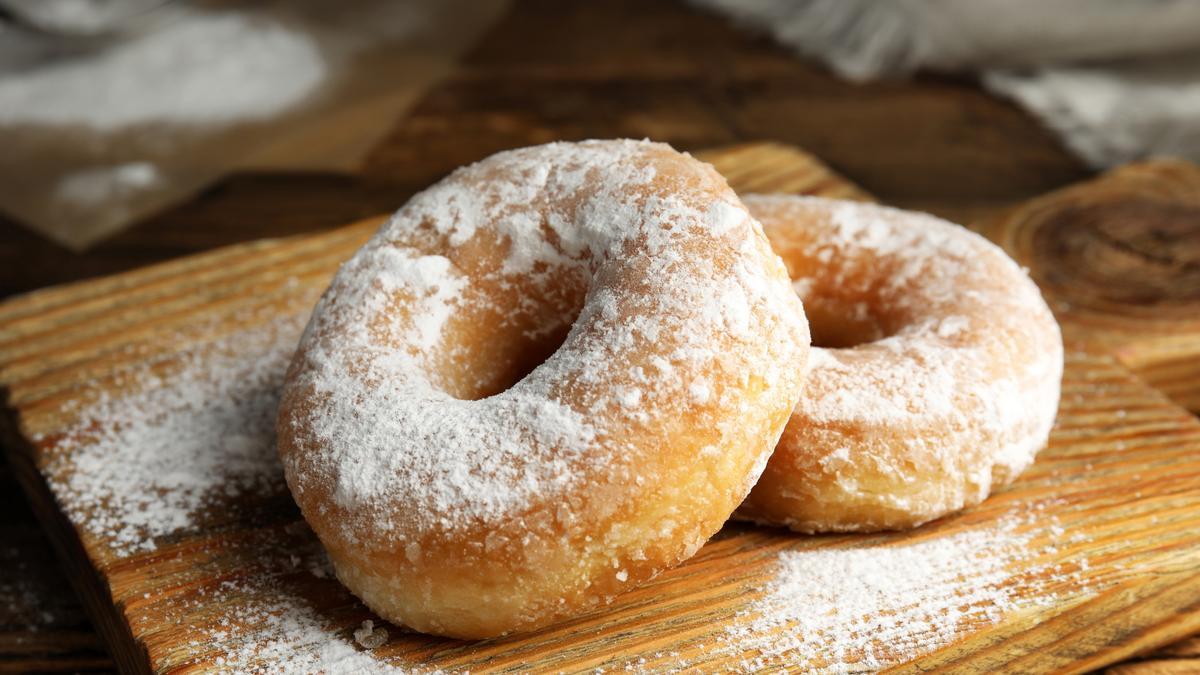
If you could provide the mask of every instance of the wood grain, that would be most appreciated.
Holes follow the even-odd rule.
[[[394,207],[398,200],[457,165],[495,150],[544,139],[620,135],[651,136],[690,149],[737,140],[776,138],[819,150],[836,168],[891,203],[929,210],[963,223],[1086,175],[1084,169],[1036,121],[1012,105],[988,95],[971,81],[924,77],[912,81],[850,84],[777,46],[675,0],[574,3],[516,0],[510,13],[464,63],[461,70],[429,94],[376,151],[376,158],[356,176],[324,174],[243,174],[231,177],[189,202],[158,215],[86,253],[73,253],[46,241],[0,215],[0,297],[101,274],[110,274],[231,243],[317,231]],[[30,536],[15,539],[32,561],[45,559],[34,540],[37,529],[24,508],[9,512]],[[12,632],[0,634],[8,645],[38,640],[52,649],[46,632],[35,633],[11,623]],[[67,583],[51,569],[34,566],[51,588]],[[57,669],[73,671],[82,667],[66,657]],[[56,669],[49,657],[40,662],[46,669]],[[631,27],[631,13],[642,19]]]
[[[1149,652],[1118,665],[1108,668],[1105,672],[1109,675],[1168,675],[1200,673],[1200,636],[1194,636]]]
[[[1200,412],[1200,167],[1187,162],[1163,159],[1129,165],[1096,178],[1023,203],[1004,214],[972,226],[1005,247],[1030,272],[1052,304],[1067,334],[1115,356],[1156,388],[1194,412]]]
[[[909,534],[869,537],[801,537],[773,530],[730,525],[688,563],[623,596],[608,609],[532,635],[470,644],[401,632],[374,654],[399,664],[456,669],[548,669],[576,671],[634,665],[651,670],[682,664],[705,670],[734,666],[745,655],[714,647],[771,576],[778,552],[875,543],[894,545],[985,529],[1015,513],[1036,514],[1023,527],[1049,567],[1069,574],[1037,572],[1034,597],[1024,598],[995,622],[965,624],[953,643],[929,654],[915,654],[900,670],[958,672],[1002,669],[1080,671],[1097,668],[1200,631],[1200,424],[1107,356],[1074,344],[1069,351],[1062,406],[1050,447],[1022,480],[980,507]],[[205,637],[231,624],[252,641],[258,627],[238,612],[269,594],[298,600],[327,626],[323,639],[350,645],[349,631],[371,615],[335,582],[283,564],[292,555],[310,556],[318,549],[281,486],[235,496],[235,507],[161,540],[153,552],[118,553],[83,521],[68,521],[56,503],[52,459],[70,458],[72,447],[59,445],[57,434],[99,394],[120,392],[121,374],[152,367],[169,369],[179,354],[291,312],[302,317],[336,265],[376,227],[377,219],[329,234],[242,245],[105,279],[39,292],[0,305],[0,376],[9,409],[5,417],[12,462],[120,666],[128,671],[188,671],[215,668],[226,646]],[[767,144],[706,154],[739,190],[816,192],[866,198],[801,152]]]

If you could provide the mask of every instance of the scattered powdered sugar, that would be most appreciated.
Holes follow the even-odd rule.
[[[303,315],[293,312],[266,326],[242,331],[184,353],[170,363],[128,375],[117,384],[125,391],[91,403],[59,440],[47,471],[53,491],[71,520],[124,555],[155,549],[157,538],[198,526],[206,509],[240,493],[282,492],[281,470],[274,451],[274,423],[278,391],[299,334]],[[948,643],[966,627],[993,622],[1027,602],[1050,602],[1041,584],[1072,573],[1069,569],[1043,566],[1025,521],[1016,516],[991,527],[944,535],[919,533],[890,538],[887,544],[780,552],[775,575],[714,648],[728,655],[758,654],[740,665],[747,669],[806,661],[835,672],[887,666]],[[368,619],[356,630],[341,626],[283,579],[289,574],[309,574],[334,585],[323,554],[297,556],[289,547],[265,545],[257,553],[267,571],[221,585],[218,593],[196,599],[198,606],[181,609],[181,630],[218,651],[217,668],[229,672],[405,672],[364,650],[388,650],[388,630]],[[466,288],[446,257],[384,254],[386,270],[396,275],[379,279],[380,287],[413,291],[423,314],[401,327],[417,345],[435,344]],[[595,431],[580,412],[548,400],[519,399],[510,412],[532,421],[543,436],[527,443],[589,449]],[[506,508],[514,500],[469,473],[473,467],[451,461],[443,476],[422,476],[446,490],[478,490],[481,508]],[[613,393],[622,409],[656,395],[655,386],[687,368],[682,356],[630,382],[647,385]],[[473,401],[425,398],[469,434],[479,432],[467,418]],[[703,402],[718,394],[708,381],[680,379],[676,388],[689,400]],[[218,628],[189,628],[186,611],[211,612],[216,606],[223,615]],[[728,285],[688,291],[717,302],[730,292]],[[386,433],[396,432],[385,409],[374,421]],[[487,480],[512,479],[517,487],[529,476],[492,473]],[[449,491],[437,498],[452,506],[469,498]],[[514,263],[536,275],[539,257]],[[546,475],[569,475],[569,468],[550,465]],[[612,325],[634,323],[615,310]],[[630,572],[619,567],[611,573],[624,582]],[[346,493],[372,489],[348,485]],[[379,353],[380,359],[412,356]],[[653,334],[638,325],[635,335]],[[357,480],[349,469],[345,481]]]
[[[299,596],[268,576],[263,575],[242,581],[226,583],[221,593],[236,594],[243,602],[227,609],[219,629],[202,629],[197,636],[207,644],[217,645],[217,654],[211,659],[219,673],[285,673],[335,675],[355,675],[361,673],[401,674],[429,671],[416,667],[410,668],[394,665],[368,652],[386,644],[388,631],[366,619],[360,627],[347,634]]]
[[[205,510],[236,503],[232,498],[246,494],[282,494],[286,489],[275,449],[274,428],[279,388],[308,313],[287,311],[265,325],[237,331],[208,344],[186,350],[159,372],[155,367],[131,374],[114,384],[127,393],[112,394],[91,402],[55,443],[71,452],[54,454],[46,472],[52,489],[69,518],[122,557],[156,549],[159,538],[202,527]],[[211,657],[219,673],[316,673],[409,672],[371,656],[354,642],[373,649],[387,642],[387,628],[376,626],[363,636],[340,630],[327,615],[304,600],[304,595],[280,579],[290,574],[307,575],[336,586],[326,555],[314,542],[294,544],[312,535],[302,526],[288,529],[288,541],[262,540],[243,562],[258,570],[238,580],[220,582],[218,589],[194,595],[188,604],[167,610],[166,616],[190,627],[193,646],[209,645],[217,652]],[[194,611],[206,615],[216,606],[223,607],[218,622],[197,621],[188,615]],[[311,307],[312,293],[306,289],[295,297],[297,305]]]
[[[778,553],[774,576],[708,652],[734,658],[744,670],[808,663],[834,673],[893,665],[948,643],[968,628],[992,622],[1028,603],[1053,601],[1045,586],[1072,573],[1063,566],[1049,568],[1037,560],[1051,551],[1035,547],[1032,532],[1065,534],[1054,522],[1030,530],[1031,519],[1016,515],[988,527],[945,535],[916,533],[889,537],[887,543]],[[299,316],[291,315],[274,324],[231,335],[202,350],[188,351],[171,375],[140,374],[131,380],[132,393],[96,403],[68,434],[80,463],[78,472],[52,467],[52,486],[73,521],[96,534],[115,538],[113,545],[126,554],[155,548],[154,538],[195,525],[195,515],[227,491],[283,489],[270,434],[275,394],[299,330]],[[188,638],[215,649],[213,665],[221,672],[252,673],[279,672],[314,673],[411,672],[368,651],[387,648],[388,629],[367,619],[356,630],[337,623],[329,612],[312,605],[288,575],[308,575],[334,585],[327,559],[315,543],[297,547],[290,540],[280,543],[262,542],[251,555],[259,571],[239,580],[221,581],[215,592],[201,594],[179,609],[179,622],[190,626],[188,612],[221,607],[221,620],[192,628]],[[293,539],[310,536],[302,525],[287,533]]]
[[[1036,545],[1035,536],[1055,529],[1044,525],[1031,530],[1032,515],[1012,513],[995,523],[944,535],[922,536],[919,531],[865,544],[852,542],[822,548],[780,551],[771,578],[719,640],[714,652],[742,659],[738,666],[750,672],[784,666],[825,673],[872,672],[900,664],[954,642],[965,633],[996,622],[1016,609],[1054,602],[1056,585],[1084,586],[1080,572],[1087,569],[1086,560],[1053,564],[1038,561],[1055,551],[1052,545]]]
[[[116,383],[126,394],[102,394],[56,441],[57,446],[71,448],[71,453],[55,453],[47,470],[52,490],[69,517],[118,551],[127,553],[155,549],[155,538],[193,527],[200,512],[224,499],[255,490],[280,491],[282,473],[275,450],[274,429],[279,390],[302,326],[303,314],[291,314],[260,328],[241,331],[212,344],[185,351],[161,373],[150,367],[127,375]]]

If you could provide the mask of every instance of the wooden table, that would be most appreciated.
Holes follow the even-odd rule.
[[[984,93],[970,81],[924,78],[909,82],[851,86],[763,39],[737,30],[724,21],[671,1],[630,1],[587,4],[521,0],[484,38],[453,76],[435,88],[395,126],[357,175],[265,174],[233,176],[194,199],[81,254],[68,252],[0,217],[0,297],[61,282],[114,272],[238,241],[324,229],[398,206],[407,196],[457,166],[501,149],[558,139],[623,136],[651,137],[687,150],[756,139],[776,139],[805,147],[886,202],[930,211],[960,221],[989,215],[1008,205],[1088,176],[1088,172],[1027,114]],[[9,581],[0,583],[0,635],[0,671],[108,669],[112,667],[50,560],[46,544],[6,470],[0,471],[0,560]],[[1114,669],[1125,673],[1186,672],[1200,667],[1200,642],[1192,641]]]

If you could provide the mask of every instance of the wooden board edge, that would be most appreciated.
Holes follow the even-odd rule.
[[[373,223],[377,226],[382,216],[376,215],[324,230],[283,237],[256,239],[189,254],[119,272],[46,287],[0,300],[0,322],[16,319],[79,302],[84,302],[106,295],[118,294],[125,290],[183,275],[202,265],[218,264],[222,261],[254,254],[259,251],[275,248],[306,245],[314,241],[367,227]]]
[[[80,295],[90,298],[147,280],[168,276],[185,271],[193,266],[251,253],[262,248],[316,240],[336,232],[377,225],[390,215],[386,213],[361,218],[349,223],[318,231],[283,237],[258,239],[237,243],[186,255],[124,271],[46,287],[0,300],[0,321],[30,312],[40,311],[57,306]],[[697,159],[712,164],[719,164],[724,158],[743,153],[756,151],[800,158],[827,182],[835,185],[848,199],[873,200],[871,196],[856,185],[836,172],[814,155],[798,147],[764,140],[738,143],[692,152]]]
[[[111,657],[122,673],[154,673],[147,647],[134,635],[106,580],[92,563],[74,527],[58,507],[52,492],[35,465],[32,449],[15,432],[10,411],[6,409],[0,416],[0,437],[16,478],[29,499],[38,520],[51,541],[53,548],[88,616],[97,628]],[[1114,639],[1079,663],[1079,668],[1070,666],[1061,672],[1088,672],[1122,662],[1137,654],[1153,652],[1176,643],[1194,633],[1200,626],[1200,614],[1183,615],[1190,620],[1177,623],[1164,620],[1138,630],[1144,637],[1133,644]],[[956,672],[957,667],[975,663],[971,653],[962,661],[948,657],[956,643],[911,663],[895,666],[894,672],[931,672]],[[1119,629],[1125,618],[1113,613],[1102,618],[1109,639],[1124,635]],[[1148,393],[1160,394],[1110,356],[1105,356],[1113,368],[1127,375]],[[1001,649],[1012,639],[1019,640],[1023,630],[1004,638],[990,650]],[[1160,395],[1162,406],[1173,408],[1191,420],[1191,415]],[[1200,577],[1193,577],[1190,583],[1200,589]],[[1032,655],[1027,650],[1016,656],[1021,658]],[[995,664],[984,656],[982,665]]]
[[[47,536],[59,565],[101,639],[107,652],[121,673],[151,674],[152,670],[148,651],[134,636],[130,625],[115,602],[111,589],[91,560],[75,528],[58,505],[49,486],[35,465],[32,450],[18,432],[14,414],[5,397],[3,409],[0,413],[0,442],[15,479],[22,488],[38,523]]]
[[[122,672],[150,672],[149,656],[142,644],[134,638],[120,609],[111,601],[112,595],[107,584],[92,565],[74,528],[58,508],[51,490],[34,465],[32,452],[21,438],[12,410],[4,400],[4,411],[0,418],[0,434],[16,476],[33,504],[38,520],[49,534],[56,553],[69,569],[71,582]],[[1163,635],[1156,645],[1139,644],[1137,650],[1153,650],[1178,640],[1179,635]],[[1118,653],[1102,662],[1091,662],[1088,667],[1103,667],[1130,655]],[[248,248],[252,245],[283,240],[276,239],[242,243],[216,250]],[[300,235],[296,237],[318,237],[328,232]],[[167,267],[179,261],[173,260],[158,264]],[[89,284],[97,280],[89,280],[66,285]],[[358,222],[377,221],[377,216]],[[1121,364],[1122,370],[1132,370]]]

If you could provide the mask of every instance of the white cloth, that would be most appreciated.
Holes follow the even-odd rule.
[[[983,73],[983,82],[992,90],[1012,98],[1031,111],[1060,136],[1069,148],[1095,168],[1105,168],[1154,155],[1173,155],[1200,162],[1200,54],[1114,64],[1045,67],[1028,72],[994,70]]]
[[[691,0],[697,4],[723,12],[742,23],[764,30],[802,54],[820,59],[841,76],[857,81],[907,74],[919,69],[979,72],[986,86],[1028,108],[1063,138],[1066,145],[1095,167],[1104,167],[1155,154],[1172,154],[1200,161],[1200,0]]]

